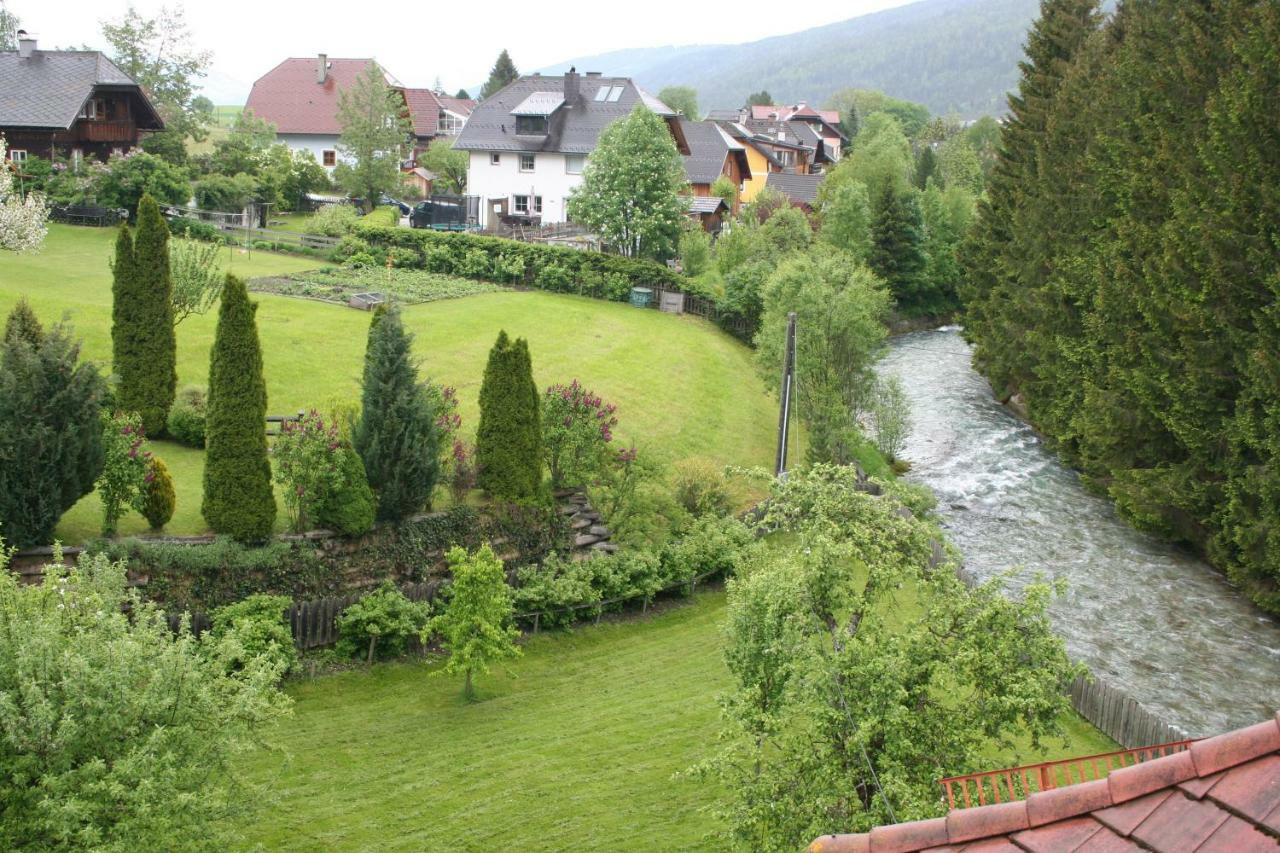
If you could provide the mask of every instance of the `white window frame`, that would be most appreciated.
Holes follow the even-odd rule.
[[[530,173],[535,171],[536,163],[536,155],[531,153],[521,153],[519,156],[519,171]],[[526,161],[528,165],[526,168]]]
[[[446,110],[441,110],[438,117],[438,130],[441,135],[456,135],[463,128],[464,120],[458,116]]]
[[[501,155],[498,153],[491,153],[490,158],[490,166],[499,166],[501,163]]]
[[[529,215],[529,203],[530,197],[527,195],[513,195],[512,199],[513,203],[512,206],[513,212],[517,215]]]
[[[577,175],[582,174],[586,164],[586,155],[580,154],[565,154],[565,173],[571,175]],[[576,170],[572,168],[570,164],[575,162],[579,164]]]
[[[533,213],[540,216],[543,212],[543,200],[541,195],[535,195],[533,198]]]
[[[96,120],[105,119],[106,107],[106,102],[104,98],[89,98],[82,107],[78,117],[88,120]]]
[[[24,162],[27,158],[28,154],[28,149],[9,149],[8,154],[10,161],[16,163]]]

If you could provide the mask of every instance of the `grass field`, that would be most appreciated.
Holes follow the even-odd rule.
[[[776,408],[752,366],[751,351],[700,319],[636,310],[622,304],[536,292],[503,292],[407,307],[405,323],[417,336],[415,348],[423,374],[458,387],[465,434],[473,434],[478,417],[477,398],[485,360],[499,329],[530,339],[536,381],[541,386],[577,378],[619,406],[619,437],[670,463],[697,456],[722,464],[768,465],[772,459]],[[261,293],[257,318],[263,349],[270,412],[283,414],[356,396],[370,315],[341,306]],[[6,313],[24,293],[45,323],[67,315],[84,343],[84,355],[107,366],[110,355],[110,277],[107,264],[114,238],[114,230],[54,225],[39,255],[0,254],[0,312]],[[207,384],[208,359],[217,312],[187,319],[178,328],[178,384]],[[156,449],[167,460],[174,458],[179,511],[169,530],[176,533],[199,532],[200,457],[163,444]],[[248,277],[300,271],[318,265],[313,259],[254,252],[251,257],[230,249],[222,256],[232,272]],[[95,533],[100,523],[92,495],[65,515],[58,535],[71,544]],[[140,532],[146,523],[132,513],[121,522],[122,533]]]
[[[480,702],[464,703],[458,679],[431,676],[435,666],[407,662],[293,683],[288,690],[296,701],[294,717],[281,726],[276,737],[289,757],[263,752],[247,758],[245,771],[278,794],[246,826],[246,842],[273,849],[409,850],[546,849],[680,850],[707,847],[703,837],[715,824],[700,808],[718,794],[713,785],[673,775],[711,754],[719,726],[717,695],[730,685],[722,654],[723,592],[709,592],[660,614],[530,638],[521,657],[479,683]],[[1069,741],[1048,744],[1051,759],[1113,749],[1109,741],[1073,715],[1067,719]],[[992,768],[1040,759],[1025,748],[1011,753],[992,753]]]

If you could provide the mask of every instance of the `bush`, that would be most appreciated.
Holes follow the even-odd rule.
[[[706,460],[692,459],[680,462],[675,475],[674,492],[676,499],[686,511],[696,518],[706,515],[726,516],[732,511],[733,502],[724,473]]]
[[[342,612],[337,621],[340,637],[338,648],[339,653],[351,657],[362,654],[366,656],[366,662],[371,664],[376,657],[396,657],[404,652],[409,638],[418,634],[426,623],[429,615],[429,604],[412,602],[389,580]]]
[[[309,233],[333,237],[343,237],[349,234],[355,227],[359,218],[354,207],[346,204],[332,204],[320,207],[306,222],[304,230]]]
[[[222,242],[222,234],[217,227],[210,223],[195,219],[183,217],[172,217],[167,220],[171,235],[176,237],[180,236],[185,238],[209,242]]]
[[[543,267],[536,275],[534,281],[536,288],[550,292],[565,292],[571,290],[573,283],[572,276],[566,268],[558,263],[552,263]]]
[[[534,500],[542,495],[543,447],[538,393],[532,377],[531,359],[526,341],[521,338],[511,343],[505,331],[501,331],[489,355],[479,395],[480,418],[477,435],[478,484],[496,498],[509,501]]]
[[[697,578],[732,574],[739,564],[744,554],[754,541],[750,530],[736,519],[707,516],[697,520],[685,536],[667,546],[662,555],[663,574],[669,583],[690,582]]]
[[[321,499],[315,508],[315,520],[322,527],[346,536],[358,536],[373,528],[375,517],[375,498],[369,486],[362,460],[350,445],[344,442],[338,452],[336,484]]]
[[[252,176],[242,173],[234,176],[214,175],[203,178],[194,185],[194,195],[196,204],[200,209],[235,213],[241,213],[247,204],[254,199],[257,188],[256,183]]]
[[[149,464],[142,496],[140,511],[147,520],[151,528],[157,530],[162,528],[172,519],[176,506],[176,495],[172,478],[166,466],[159,457],[152,456]]]
[[[264,661],[283,676],[296,668],[298,656],[290,628],[284,621],[284,614],[292,603],[288,597],[262,594],[254,594],[243,600],[214,610],[211,616],[212,628],[209,640],[217,658],[229,672],[239,672],[255,661]]]
[[[686,229],[681,235],[679,245],[679,253],[684,274],[688,276],[697,276],[711,267],[711,242],[710,235],[700,227]]]
[[[151,453],[144,449],[145,439],[139,416],[134,413],[121,413],[111,416],[104,411],[102,415],[103,433],[104,464],[96,485],[102,503],[103,517],[102,534],[108,537],[115,535],[119,519],[129,507],[141,509],[146,489]]]
[[[282,423],[280,431],[270,451],[274,461],[274,481],[281,486],[282,498],[289,512],[293,529],[298,532],[306,530],[315,519],[318,506],[337,487],[339,478],[338,459],[335,453],[340,447],[337,425],[326,421],[314,408],[297,420],[288,420]]]
[[[602,398],[585,388],[575,378],[570,385],[552,385],[544,393],[542,402],[543,438],[552,487],[581,486],[592,480],[604,461],[609,445],[613,438],[612,430],[618,423],[615,405],[605,403]]]
[[[171,439],[185,446],[201,449],[205,447],[205,437],[207,402],[204,389],[197,386],[187,386],[178,393],[168,420],[168,432]]]
[[[345,264],[347,260],[356,255],[363,254],[373,258],[371,246],[368,242],[356,236],[348,234],[342,237],[336,247],[332,250],[331,257],[337,263]]]

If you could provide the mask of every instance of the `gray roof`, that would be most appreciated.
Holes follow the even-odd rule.
[[[688,204],[688,213],[695,214],[712,214],[723,208],[728,209],[728,204],[722,197],[716,196],[710,196],[700,197],[696,196],[687,198]]]
[[[539,91],[531,94],[510,111],[512,115],[550,116],[557,109],[564,104],[564,98],[561,92],[549,92]]]
[[[713,109],[708,112],[706,116],[706,120],[719,121],[737,122],[740,118],[740,111],[736,109]]]
[[[550,114],[547,136],[516,136],[513,112],[535,95],[551,93],[560,98],[564,97],[564,76],[527,75],[521,77],[476,105],[453,147],[467,150],[549,152],[588,154],[594,151],[600,134],[610,123],[629,114],[638,102],[664,116],[672,116],[674,112],[626,78],[578,75],[579,96],[571,102],[567,100]],[[604,87],[620,87],[621,91],[616,99],[595,100],[597,93]]]
[[[687,177],[691,184],[710,184],[722,175],[726,158],[731,151],[746,149],[713,121],[693,121],[682,117],[678,120],[691,154],[683,157]]]
[[[98,88],[117,89],[133,89],[145,101],[136,83],[99,51],[58,51],[34,50],[29,58],[21,58],[16,51],[0,52],[0,126],[60,129],[70,128],[85,103]],[[155,126],[161,126],[157,116]]]
[[[779,191],[795,202],[810,204],[816,199],[819,187],[825,178],[825,174],[811,175],[803,175],[788,173],[768,173],[765,187]]]

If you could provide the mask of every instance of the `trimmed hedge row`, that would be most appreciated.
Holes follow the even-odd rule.
[[[685,291],[687,282],[682,275],[658,263],[615,255],[458,232],[439,232],[422,229],[388,228],[362,225],[358,227],[355,239],[347,238],[338,252],[353,255],[362,251],[370,252],[377,262],[385,262],[388,253],[396,266],[526,286],[551,292],[570,293],[617,301],[627,301],[633,286]]]

